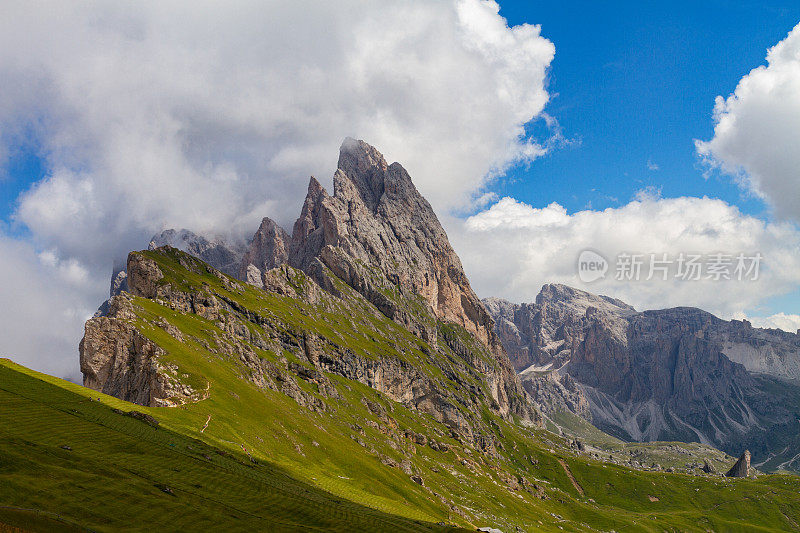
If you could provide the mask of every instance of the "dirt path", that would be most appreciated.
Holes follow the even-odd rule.
[[[580,484],[577,482],[568,466],[563,459],[558,459],[559,462],[575,488],[580,495],[583,496],[585,495],[584,491]]]
[[[208,415],[208,417],[204,425],[201,429],[200,432],[203,433],[208,426],[211,419],[211,415]]]

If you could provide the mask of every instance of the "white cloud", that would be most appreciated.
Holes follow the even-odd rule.
[[[540,114],[549,97],[543,84],[555,49],[533,24],[508,27],[495,1],[461,0],[450,2],[233,2],[92,3],[10,2],[0,7],[0,74],[6,87],[22,88],[0,97],[0,130],[12,130],[33,117],[44,117],[36,131],[53,174],[23,197],[16,218],[31,229],[40,243],[91,264],[111,252],[122,254],[165,226],[188,227],[198,231],[252,232],[264,214],[290,226],[299,211],[309,173],[328,181],[334,169],[339,144],[346,135],[364,138],[407,167],[420,189],[439,210],[464,205],[491,174],[515,161],[539,157],[546,149],[524,137],[523,124]]]
[[[726,317],[755,307],[767,298],[789,292],[800,284],[800,233],[794,225],[786,223],[769,223],[741,213],[737,208],[717,199],[684,197],[680,198],[663,198],[652,192],[639,195],[626,205],[601,211],[588,210],[570,214],[556,202],[544,208],[535,208],[511,198],[504,198],[489,208],[467,219],[459,229],[449,232],[474,287],[480,296],[499,296],[515,301],[533,301],[543,283],[560,282],[593,292],[618,297],[641,309],[677,306],[697,306]],[[679,254],[711,254],[722,252],[736,255],[762,253],[758,280],[686,281],[674,279],[674,263],[668,281],[662,281],[657,271],[651,281],[625,282],[616,280],[614,267],[617,255],[624,252],[642,254],[669,254],[668,259],[676,260]],[[577,275],[577,258],[584,249],[596,250],[611,262],[611,269],[605,279],[587,284],[581,283]],[[643,278],[650,274],[643,269]],[[647,265],[649,255],[642,259]]]
[[[451,2],[406,1],[278,2],[249,1],[137,2],[97,1],[76,3],[27,0],[0,3],[0,154],[6,157],[32,136],[46,160],[50,175],[21,196],[15,219],[29,230],[36,248],[51,251],[50,274],[32,278],[51,288],[48,278],[64,275],[83,286],[106,284],[112,260],[145,245],[151,234],[165,227],[187,227],[197,231],[243,235],[254,231],[261,216],[269,215],[289,227],[299,212],[310,173],[328,182],[335,166],[339,144],[346,135],[363,138],[406,166],[419,188],[439,212],[468,203],[490,178],[513,162],[538,157],[549,148],[524,137],[523,123],[540,115],[547,101],[546,72],[555,50],[534,25],[507,26],[494,0],[455,0]],[[28,361],[44,350],[41,345],[7,344],[1,347]],[[17,298],[5,282],[0,290],[0,305],[9,309]],[[43,326],[32,319],[26,331],[32,336]],[[76,363],[74,350],[62,356]],[[70,340],[80,332],[69,328]]]
[[[782,312],[766,317],[749,317],[743,313],[734,318],[749,320],[754,327],[780,329],[790,332],[795,333],[800,330],[800,315],[794,314],[786,314]]]
[[[36,254],[30,244],[5,237],[0,232],[0,277],[3,281],[0,290],[0,322],[3,326],[3,332],[0,336],[0,357],[8,357],[23,365],[58,376],[80,382],[77,360],[77,347],[83,332],[83,323],[95,310],[98,304],[106,295],[107,285],[105,281],[93,284],[86,279],[85,272],[73,260],[62,261],[51,252]]]
[[[475,209],[481,209],[499,200],[499,196],[496,192],[490,191],[480,194],[476,195],[472,202]]]
[[[486,231],[495,229],[510,230],[529,228],[560,227],[570,222],[565,208],[554,202],[544,208],[535,208],[509,197],[504,197],[489,209],[469,218],[465,223],[468,230]]]
[[[780,42],[767,52],[767,65],[756,68],[740,80],[733,94],[725,98],[718,95],[714,109],[715,128],[713,138],[706,142],[696,141],[699,154],[710,164],[736,177],[741,184],[770,203],[778,215],[800,221],[800,172],[800,85],[800,23]]]

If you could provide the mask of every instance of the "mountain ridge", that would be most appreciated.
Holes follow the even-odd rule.
[[[135,297],[153,299],[185,313],[197,314],[217,322],[233,319],[239,323],[233,332],[252,372],[274,374],[281,370],[260,364],[249,345],[278,352],[272,346],[279,341],[313,365],[317,373],[332,372],[367,383],[396,399],[425,410],[470,438],[481,438],[479,408],[482,402],[503,417],[515,416],[534,424],[542,424],[541,416],[518,379],[493,328],[493,322],[472,289],[438,219],[399,163],[388,164],[377,150],[362,141],[347,140],[343,143],[334,180],[334,195],[330,195],[311,177],[308,193],[291,238],[267,217],[234,266],[227,244],[195,237],[190,231],[166,232],[166,241],[179,243],[185,252],[213,265],[222,265],[259,291],[305,299],[308,303],[333,308],[343,302],[350,308],[342,314],[379,313],[427,343],[422,361],[446,371],[447,378],[463,385],[471,384],[467,395],[448,392],[427,375],[411,367],[396,366],[390,358],[375,364],[367,357],[354,356],[318,328],[314,333],[290,328],[291,317],[277,318],[243,309],[228,292],[239,286],[222,271],[213,270],[222,290],[205,285],[199,290],[168,279],[177,266],[201,274],[206,268],[174,253],[175,248],[150,246],[154,254],[130,253],[127,266],[127,292]],[[111,300],[108,315],[89,320],[80,352],[86,385],[146,405],[192,401],[203,396],[203,388],[176,382],[174,368],[156,363],[163,358],[160,347],[129,322],[133,302],[121,292]],[[240,334],[254,322],[267,334]],[[283,329],[292,331],[293,340],[280,337]],[[472,407],[465,419],[458,404]],[[293,389],[289,391],[304,402],[303,394]],[[318,386],[330,389],[323,379]]]
[[[538,380],[545,371],[561,381],[566,375],[577,382],[580,394],[589,405],[589,415],[580,412],[596,426],[622,438],[635,441],[676,440],[705,442],[738,454],[744,446],[752,448],[757,465],[788,466],[775,458],[782,453],[798,469],[796,454],[800,452],[796,429],[800,390],[795,384],[795,370],[800,361],[800,335],[754,328],[746,321],[724,321],[701,309],[686,307],[638,311],[620,301],[561,286],[546,285],[533,304],[513,304],[497,299],[484,301],[497,322],[500,335],[525,384],[526,376],[536,370]]]

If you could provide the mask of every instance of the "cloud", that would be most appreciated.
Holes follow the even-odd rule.
[[[782,312],[766,317],[748,317],[745,315],[736,318],[746,318],[751,322],[754,327],[781,329],[790,332],[795,333],[800,330],[800,315],[794,314],[786,314]]]
[[[92,284],[84,271],[74,260],[61,261],[49,251],[38,255],[29,243],[11,239],[0,234],[0,277],[2,281],[2,304],[0,308],[0,321],[3,325],[3,333],[0,337],[0,357],[8,357],[23,365],[61,377],[80,382],[77,361],[77,347],[83,332],[83,323],[95,311],[97,304],[106,294],[108,283]]]
[[[713,138],[708,141],[696,141],[697,150],[708,164],[735,177],[741,185],[769,202],[778,216],[800,221],[800,135],[800,23],[780,42],[767,52],[767,65],[756,68],[740,80],[734,92],[726,98],[717,96],[714,110],[715,129]]]
[[[464,221],[459,228],[454,220],[449,223],[451,237],[474,287],[480,296],[500,296],[516,302],[533,301],[543,283],[560,282],[593,292],[618,297],[641,309],[687,305],[700,307],[727,318],[753,308],[769,297],[790,292],[800,284],[800,231],[790,223],[769,223],[741,213],[737,208],[717,199],[688,197],[663,198],[652,191],[640,194],[623,206],[597,211],[586,210],[570,214],[556,202],[539,209],[507,197]],[[734,256],[728,270],[732,273],[736,266],[735,256],[742,252],[748,258],[761,253],[757,280],[683,280],[675,278],[679,253],[707,256],[721,252]],[[655,270],[652,280],[617,281],[615,266],[620,253],[643,254],[642,278],[648,277],[649,253],[672,261],[667,281],[663,281],[661,271]],[[598,252],[610,262],[610,269],[605,279],[583,284],[577,276],[577,258],[586,249]]]
[[[32,124],[51,175],[22,196],[16,219],[28,227],[43,245],[91,263],[139,245],[162,227],[188,227],[201,232],[229,231],[246,236],[266,214],[290,226],[300,207],[309,173],[330,181],[340,141],[347,135],[364,138],[407,167],[420,189],[438,210],[464,205],[492,174],[517,161],[535,159],[547,150],[524,135],[523,125],[541,113],[548,99],[544,80],[555,49],[535,25],[508,26],[494,1],[390,2],[270,2],[64,3],[10,2],[0,7],[0,74],[6,87],[22,88],[0,98],[0,130],[20,129],[20,123]]]
[[[277,2],[250,1],[136,2],[96,1],[76,3],[27,0],[0,3],[0,156],[9,157],[23,145],[35,146],[48,175],[20,196],[13,220],[27,231],[33,248],[22,254],[19,242],[1,241],[0,257],[12,253],[20,266],[37,270],[36,298],[47,299],[52,279],[66,271],[74,283],[106,284],[112,261],[146,245],[151,234],[166,227],[187,227],[196,231],[242,237],[252,233],[263,215],[271,216],[289,228],[299,211],[310,174],[328,182],[335,168],[339,144],[345,136],[362,137],[405,166],[438,212],[470,204],[493,176],[514,163],[540,157],[550,145],[525,137],[524,124],[541,114],[548,99],[545,77],[555,49],[535,25],[508,26],[495,1],[461,0],[450,2],[407,1]],[[76,362],[73,339],[79,334],[77,322],[46,314],[46,309],[33,306],[26,332],[32,336],[53,319],[67,344],[54,341],[52,352],[73,348],[62,356]],[[0,349],[29,361],[46,351],[44,344],[0,340]],[[7,309],[17,304],[17,294],[5,282],[0,290],[0,303]],[[81,303],[88,293],[63,289],[53,299],[79,294]],[[47,250],[34,261],[33,250]]]

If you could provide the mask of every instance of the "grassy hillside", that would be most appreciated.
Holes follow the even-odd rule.
[[[438,531],[444,528],[384,513],[335,496],[319,488],[296,480],[278,465],[265,461],[252,462],[241,450],[226,449],[160,425],[156,427],[124,414],[131,410],[148,410],[23,368],[3,359],[0,363],[0,523],[28,531],[213,530],[238,531],[271,530],[354,530]]]
[[[0,370],[0,522],[37,531],[71,527],[95,530],[338,530],[391,531],[494,527],[509,531],[782,531],[797,530],[800,505],[797,476],[777,475],[739,480],[636,470],[573,450],[567,438],[499,417],[488,408],[468,414],[479,419],[488,447],[461,438],[431,416],[392,401],[363,383],[328,372],[324,377],[336,392],[321,390],[320,380],[301,379],[296,368],[312,366],[293,350],[265,349],[258,336],[267,328],[280,331],[286,340],[310,335],[366,358],[393,358],[422,368],[458,399],[479,382],[456,357],[432,361],[432,348],[356,298],[332,299],[324,295],[309,299],[303,274],[296,271],[292,293],[270,294],[212,272],[196,260],[174,251],[145,253],[158,264],[172,289],[230,302],[219,319],[180,310],[173,302],[128,296],[132,314],[125,319],[164,350],[162,362],[174,368],[175,377],[208,397],[177,407],[140,407],[3,361]],[[303,392],[304,404],[260,379],[241,352],[244,345],[265,361],[285,374]],[[135,409],[159,421],[158,428],[125,414]]]

